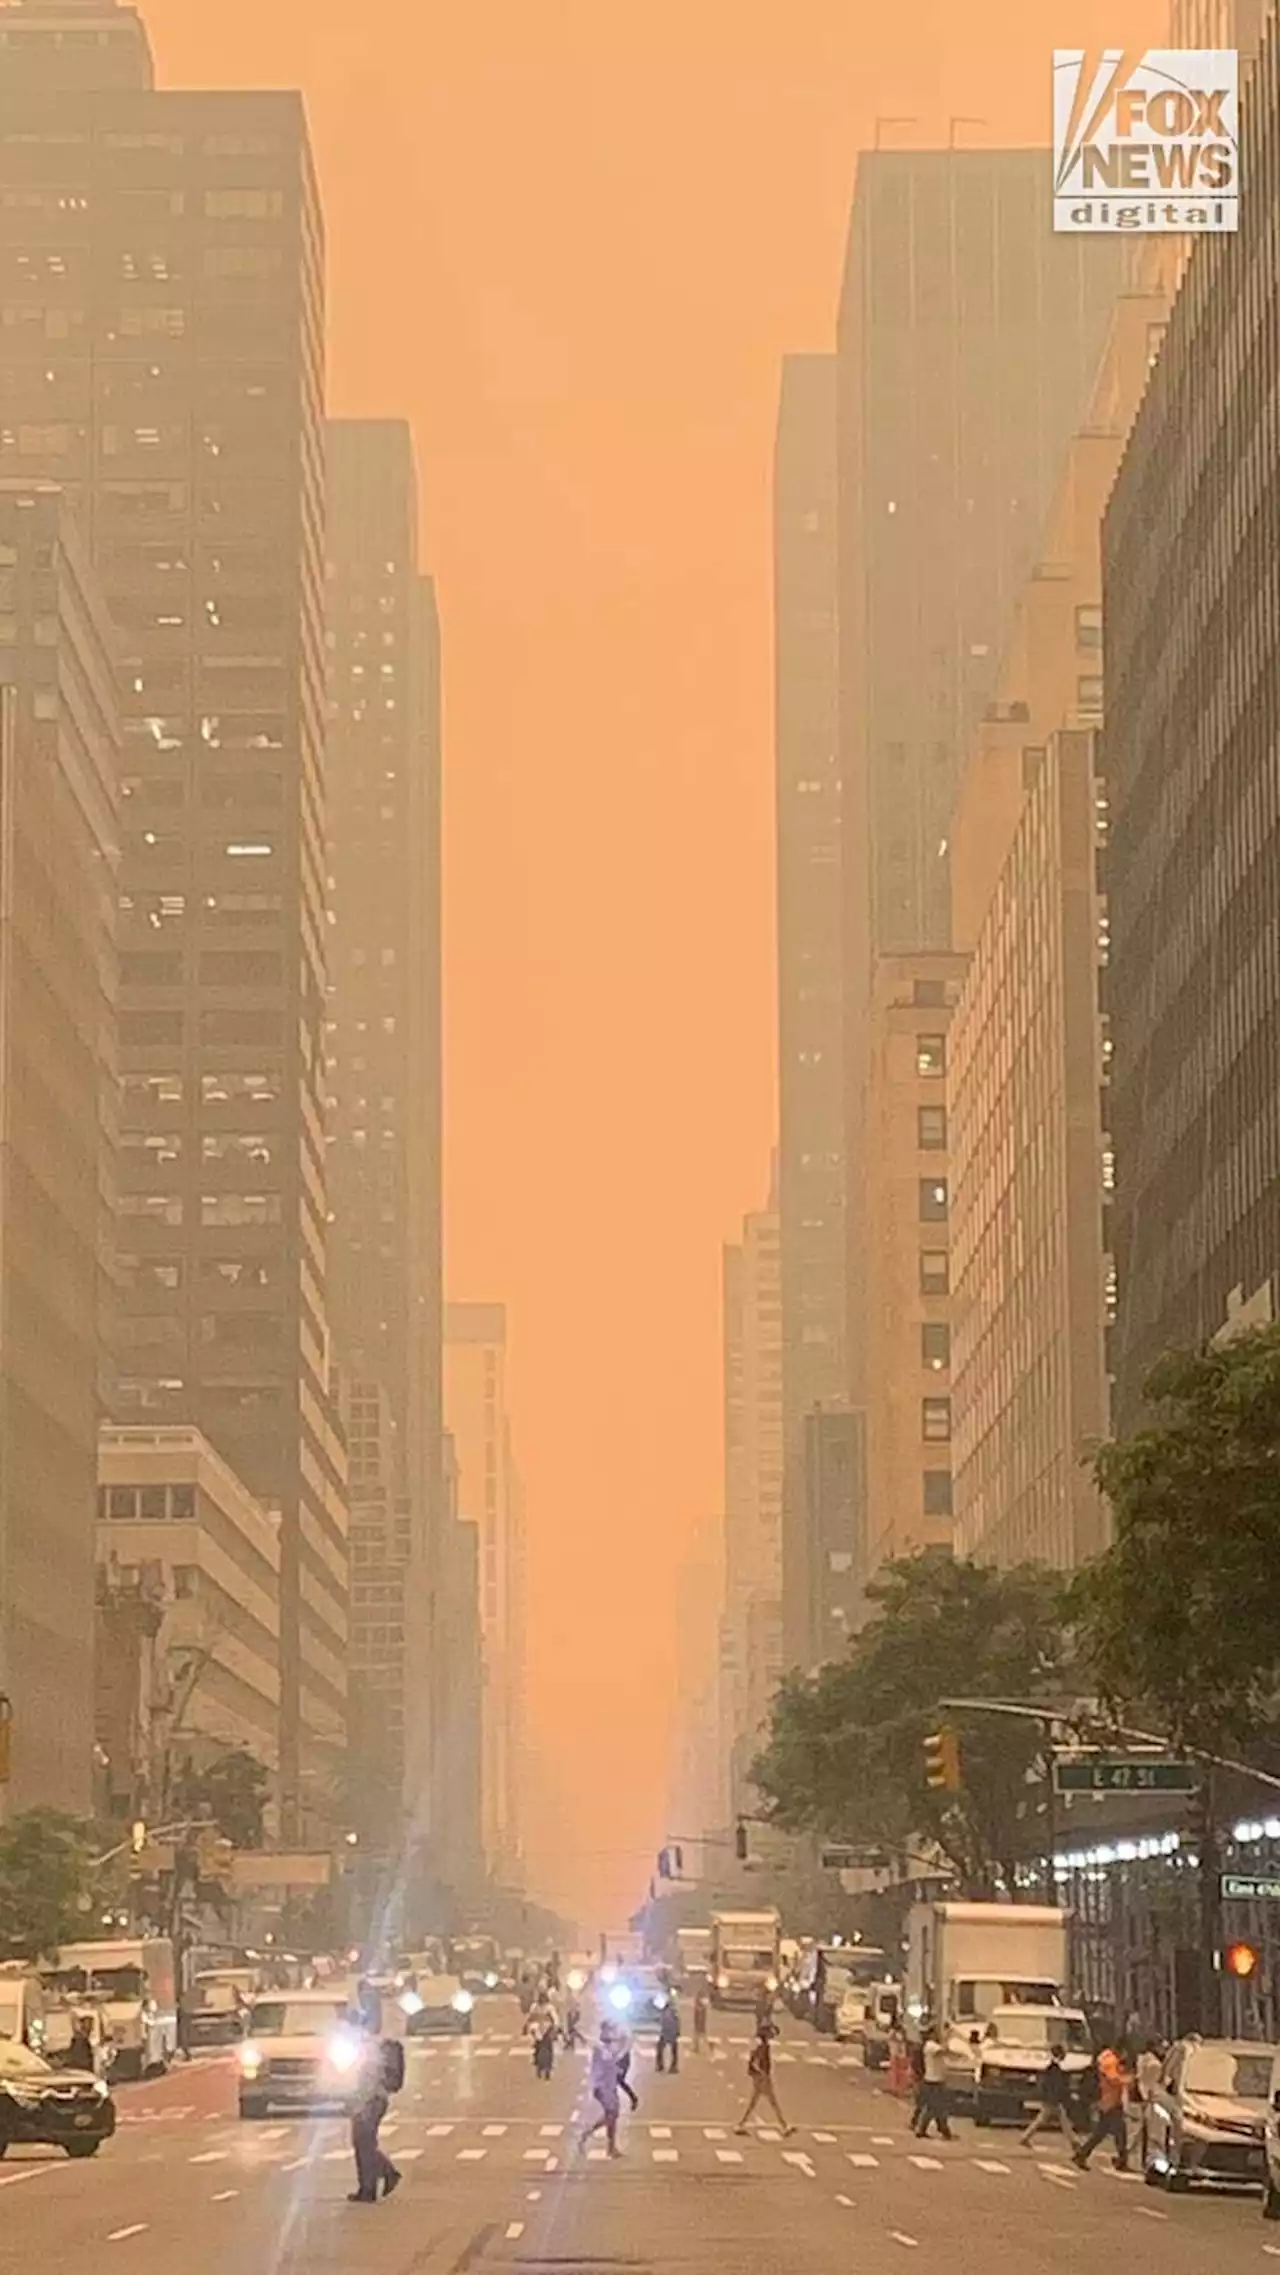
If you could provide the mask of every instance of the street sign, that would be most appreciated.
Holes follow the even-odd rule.
[[[1273,1876],[1224,1873],[1221,1877],[1221,1894],[1223,1899],[1270,1900],[1280,1901],[1280,1877]]]
[[[1191,1794],[1200,1780],[1194,1765],[1172,1759],[1135,1756],[1094,1755],[1054,1759],[1053,1784],[1057,1793],[1135,1793],[1154,1792]]]

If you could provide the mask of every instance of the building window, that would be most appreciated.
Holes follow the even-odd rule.
[[[1077,707],[1082,714],[1100,715],[1103,707],[1103,680],[1100,674],[1080,675],[1077,684]]]
[[[951,1435],[951,1401],[949,1397],[926,1397],[921,1403],[921,1423],[922,1437],[927,1443],[949,1443]]]
[[[922,1077],[942,1076],[946,1070],[946,1054],[945,1037],[941,1035],[923,1035],[917,1036],[917,1071]]]
[[[945,1295],[949,1293],[949,1256],[947,1250],[921,1250],[920,1259],[920,1292],[926,1295]]]
[[[924,1367],[936,1371],[944,1370],[950,1363],[950,1325],[945,1322],[924,1322],[921,1328],[921,1362]]]
[[[928,1178],[919,1180],[918,1187],[919,1221],[923,1223],[932,1222],[946,1222],[948,1214],[948,1187],[945,1179]]]
[[[945,1150],[947,1139],[946,1109],[940,1106],[923,1106],[917,1109],[917,1139],[919,1150]]]
[[[1103,626],[1101,605],[1096,603],[1078,604],[1075,611],[1076,641],[1077,648],[1082,650],[1101,649],[1103,641]]]
[[[170,1516],[176,1521],[192,1521],[196,1514],[194,1485],[189,1484],[174,1484],[169,1489]]]
[[[952,1517],[953,1511],[952,1474],[947,1470],[926,1470],[923,1474],[923,1514],[927,1517]]]
[[[198,1583],[198,1568],[190,1565],[174,1565],[173,1570],[173,1590],[175,1598],[179,1600],[190,1600],[196,1596]]]

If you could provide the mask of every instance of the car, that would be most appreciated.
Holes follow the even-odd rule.
[[[1178,2042],[1168,2053],[1147,2109],[1144,2176],[1149,2184],[1183,2192],[1198,2180],[1238,2185],[1270,2186],[1266,2133],[1279,2048],[1265,2043],[1191,2036]]]
[[[406,2033],[411,2037],[441,2032],[468,2035],[472,2032],[475,1996],[455,1974],[417,1972],[400,1995],[399,2005],[406,2018]]]
[[[1038,2103],[1040,2084],[1049,2061],[1051,2046],[1064,2048],[1062,2067],[1078,2096],[1091,2066],[1092,2039],[1088,2019],[1082,2009],[1059,2006],[1006,2005],[995,2008],[986,2022],[973,2062],[973,2113],[975,2124],[986,2125],[999,2118],[1025,2120],[1029,2109]]]
[[[897,2021],[901,2003],[901,1987],[892,1983],[849,1984],[845,1985],[835,2012],[835,2036],[839,2042],[861,2044],[868,2069],[882,2067],[888,2058],[890,2030]]]
[[[633,2033],[659,2032],[664,2012],[671,2005],[672,1995],[668,1978],[663,1971],[651,1968],[624,1967],[618,1970],[612,1982],[602,1984],[598,1999],[606,2014],[622,2023]]]
[[[260,1996],[251,2003],[245,2037],[238,2050],[240,2117],[249,2120],[266,2117],[272,2109],[349,2111],[362,2053],[361,2035],[352,2022],[348,1997],[331,1988],[322,1990],[293,1990]]]
[[[93,2157],[116,2130],[116,2109],[106,2083],[90,2072],[55,2067],[43,2056],[16,2041],[0,2043],[0,2159],[15,2144],[49,2145],[61,2148],[69,2158],[78,2160]]]

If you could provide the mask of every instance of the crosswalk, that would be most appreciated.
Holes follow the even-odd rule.
[[[634,2164],[761,2176],[859,2176],[896,2170],[928,2181],[960,2168],[989,2181],[1004,2181],[1021,2172],[1036,2174],[1058,2187],[1072,2188],[1080,2176],[1047,2146],[1009,2160],[989,2152],[973,2153],[965,2141],[922,2144],[910,2133],[868,2135],[866,2127],[803,2128],[789,2134],[766,2126],[741,2136],[727,2126],[673,2120],[659,2125],[634,2120],[619,2136],[625,2155]],[[581,2149],[574,2121],[541,2122],[531,2118],[433,2120],[398,2113],[383,2127],[383,2139],[396,2161],[499,2170],[512,2167],[533,2178],[604,2160],[608,2152],[598,2140]],[[322,2120],[257,2129],[240,2126],[188,2158],[193,2166],[220,2165],[236,2157],[258,2167],[278,2166],[291,2174],[312,2163],[343,2163],[351,2154],[343,2131]]]
[[[529,2041],[504,2033],[486,2033],[483,2038],[453,2038],[446,2040],[413,2040],[410,2055],[414,2061],[467,2063],[485,2059],[532,2061]],[[826,2050],[803,2047],[794,2050],[784,2046],[773,2050],[774,2064],[828,2069],[859,2070],[864,2066],[859,2056],[834,2048]],[[721,2063],[754,2044],[746,2037],[710,2038],[706,2052],[713,2063]],[[578,2050],[585,2057],[587,2047]]]

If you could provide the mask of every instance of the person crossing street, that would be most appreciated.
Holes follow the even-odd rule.
[[[751,2090],[750,2099],[736,2130],[739,2135],[745,2135],[761,2102],[766,2103],[784,2134],[789,2137],[795,2133],[795,2127],[787,2123],[779,2103],[773,2079],[772,2042],[777,2035],[776,2025],[767,2019],[758,2022],[758,2034],[747,2064]]]
[[[1064,2068],[1065,2047],[1055,2042],[1049,2049],[1049,2060],[1039,2084],[1039,2105],[1021,2137],[1023,2147],[1031,2148],[1035,2138],[1042,2132],[1061,2132],[1075,2148],[1075,2136],[1070,2114],[1071,2080]]]

